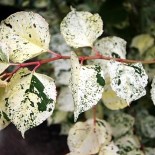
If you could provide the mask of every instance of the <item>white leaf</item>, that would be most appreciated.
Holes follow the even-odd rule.
[[[115,142],[111,142],[111,143],[107,145],[103,145],[100,151],[99,150],[99,155],[119,155],[118,150],[119,152],[119,148],[113,143]]]
[[[5,43],[4,44],[1,40],[0,45],[0,60],[3,62],[8,63],[9,61],[9,54],[11,51],[10,47]]]
[[[103,90],[103,87],[105,83],[103,75],[103,70],[102,72],[101,67],[96,65],[92,66],[82,66],[79,64],[77,56],[72,51],[71,56],[71,76],[70,85],[72,93],[75,106],[74,115],[74,120],[76,121],[78,117],[79,114],[91,108],[95,105],[97,104],[97,103],[101,98]]]
[[[109,37],[105,37],[96,41],[94,47],[98,50],[101,55],[103,55],[116,58],[125,58],[126,56],[126,41],[123,39],[115,36],[111,36]]]
[[[151,92],[151,97],[154,104],[155,106],[155,76],[154,76],[151,86],[152,87]]]
[[[8,68],[9,64],[9,63],[0,62],[0,75],[2,73]]]
[[[147,84],[148,77],[141,63],[137,63],[129,65],[124,63],[114,61],[110,61],[108,64],[108,69],[111,81],[111,86],[118,96],[126,100],[128,104],[134,100],[136,100],[140,98],[146,94],[146,92],[145,88]]]
[[[93,154],[97,153],[102,145],[105,145],[109,143],[111,139],[111,131],[109,126],[105,121],[97,119],[96,124],[95,126],[94,123],[92,119],[91,119],[84,122],[78,122],[70,129],[68,137],[68,145],[71,152],[73,152],[85,155]]]
[[[112,37],[105,37],[96,41],[94,46],[95,48],[101,55],[110,57],[119,58],[125,59],[126,57],[126,41],[124,39],[114,36],[110,36]],[[104,74],[106,77],[108,72],[107,67],[107,63],[108,61],[106,60],[97,59],[93,60],[90,60],[91,64],[94,63],[92,64],[100,65],[104,71]],[[91,55],[94,55],[94,52],[93,49]]]
[[[104,86],[104,91],[102,95],[102,100],[105,106],[110,109],[113,110],[123,109],[124,108],[128,106],[127,102],[123,99],[116,95],[116,92],[112,90],[112,87],[111,89],[109,78],[107,78],[105,88]]]
[[[4,129],[7,125],[8,127],[8,125],[10,122],[10,121],[7,115],[7,108],[5,104],[4,97],[3,97],[5,93],[5,88],[1,88],[0,86],[0,130]]]
[[[125,154],[129,155],[127,153],[131,151],[136,149],[140,149],[140,145],[141,147],[139,140],[137,139],[139,138],[133,135],[131,136],[123,136],[123,137],[118,139],[115,143],[119,148],[119,153],[121,154]]]
[[[134,118],[131,116],[127,114],[121,112],[117,113],[111,114],[108,120],[109,124],[111,125],[113,136],[116,137],[116,138],[121,136],[125,134],[131,130],[132,130],[134,123]]]
[[[74,104],[71,92],[68,87],[61,87],[61,89],[58,97],[57,100],[58,109],[63,111],[70,112],[68,111],[73,112],[74,110]]]
[[[101,18],[98,14],[94,14],[94,15],[89,12],[79,11],[74,10],[76,9],[72,9],[72,11],[68,13],[61,23],[60,27],[61,33],[67,43],[68,44],[73,47],[78,48],[76,47],[92,46],[94,41],[102,34],[103,30],[102,31],[103,25],[103,23]]]
[[[11,79],[11,80],[8,85],[6,91],[7,92],[5,97],[6,105],[8,106],[8,110],[7,114],[10,119],[15,125],[19,131],[21,131],[23,138],[24,136],[24,132],[30,128],[34,127],[40,124],[50,116],[53,112],[55,106],[56,94],[56,90],[55,85],[52,78],[48,77],[48,76],[36,73],[32,74],[29,70],[25,68],[26,69],[20,69]]]
[[[20,62],[20,63],[24,61],[34,57],[42,53],[47,51],[49,47],[49,43],[50,39],[48,24],[46,23],[45,19],[40,16],[39,14],[31,12],[27,12],[21,11],[22,12],[18,12],[11,15],[3,21],[1,22],[0,29],[0,40],[1,40],[9,45],[11,49],[10,58],[13,62]]]

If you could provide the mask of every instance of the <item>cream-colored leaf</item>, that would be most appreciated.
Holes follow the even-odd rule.
[[[103,23],[101,18],[98,14],[94,14],[94,15],[89,12],[79,11],[74,10],[76,9],[72,9],[72,11],[68,13],[61,23],[60,27],[61,33],[67,43],[68,44],[73,47],[77,48],[78,47],[92,46],[94,41],[102,34],[103,30],[102,31],[103,25]]]
[[[141,34],[139,35],[134,37],[131,44],[131,47],[137,48],[139,50],[140,54],[142,54],[149,48],[154,45],[154,39],[151,35],[147,34]]]
[[[96,119],[96,125],[94,125],[94,121],[91,119],[84,122],[78,122],[70,129],[68,137],[68,145],[71,152],[79,153],[79,155],[81,154],[86,155],[94,154],[98,153],[101,146],[110,143],[111,137],[111,131],[109,126],[105,121]]]
[[[99,155],[121,155],[118,153],[119,149],[114,143],[114,142],[109,143],[111,144],[103,145],[102,147],[100,151],[99,150]]]
[[[9,66],[9,63],[0,62],[0,74],[4,72]]]
[[[95,105],[96,105],[99,100],[101,99],[104,85],[105,83],[103,75],[103,72],[100,66],[94,65],[94,66],[92,65],[82,66],[79,64],[77,56],[72,51],[71,56],[71,74],[70,87],[72,92],[74,103],[74,120],[76,121],[78,117],[79,114],[91,108]]]
[[[47,51],[49,47],[49,43],[50,39],[48,24],[46,23],[45,19],[40,16],[40,15],[36,13],[30,12],[20,11],[22,12],[18,12],[11,15],[3,21],[1,22],[0,29],[0,40],[1,40],[9,45],[11,49],[10,58],[13,62],[20,62],[20,63],[36,56],[42,53]]]
[[[147,84],[148,76],[145,71],[141,63],[129,64],[127,64],[119,62],[114,61],[110,61],[109,63],[108,61],[108,69],[110,77],[111,85],[112,89],[115,91],[118,96],[124,99],[125,99],[128,104],[133,101],[138,99],[146,94],[146,92],[145,88]]]
[[[5,127],[9,125],[10,121],[7,115],[7,106],[4,101],[3,98],[4,100],[5,88],[0,87],[0,130],[4,129]]]
[[[53,79],[45,75],[30,72],[28,69],[24,68],[25,69],[20,69],[11,79],[11,80],[8,85],[6,91],[5,99],[6,103],[8,106],[7,112],[9,119],[10,117],[11,122],[13,122],[19,131],[21,131],[23,138],[24,136],[24,132],[30,128],[34,127],[40,124],[50,116],[53,112],[55,106],[56,94],[56,90],[55,85]]]
[[[115,92],[116,91],[113,91],[110,85],[110,82],[108,77],[106,83],[106,84],[104,88],[104,91],[102,95],[102,100],[105,106],[110,109],[113,110],[123,109],[124,108],[128,106],[128,103],[123,99],[118,96],[117,95]]]

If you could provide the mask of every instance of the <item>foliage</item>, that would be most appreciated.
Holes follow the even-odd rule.
[[[0,97],[0,129],[5,128],[11,121],[24,136],[25,131],[38,125],[47,119],[49,123],[57,123],[70,124],[66,127],[68,131],[68,144],[70,151],[70,155],[74,154],[85,155],[93,154],[106,155],[111,154],[115,155],[146,154],[150,154],[154,148],[149,148],[149,145],[141,149],[142,143],[147,144],[145,140],[139,139],[138,136],[142,138],[155,138],[154,133],[154,117],[145,112],[145,119],[139,120],[143,113],[139,112],[133,117],[123,112],[116,112],[106,115],[110,112],[106,108],[113,110],[123,109],[140,98],[146,95],[146,86],[151,84],[150,92],[152,101],[155,105],[155,77],[154,72],[150,75],[150,64],[155,64],[154,55],[154,37],[149,34],[142,34],[134,37],[131,44],[131,49],[137,49],[139,52],[137,56],[145,60],[136,60],[126,59],[126,41],[116,36],[110,37],[110,36],[97,39],[103,33],[103,22],[99,14],[92,14],[86,11],[76,11],[73,7],[62,21],[60,25],[61,36],[57,33],[52,39],[53,45],[51,45],[56,52],[52,51],[49,46],[50,38],[49,26],[43,17],[36,13],[22,11],[11,15],[0,23],[0,29]],[[115,26],[118,29],[122,29],[129,24],[125,23],[128,15],[125,9],[120,8],[120,12],[125,12],[120,20],[116,17]],[[49,67],[54,69],[54,75],[56,82],[51,77],[51,72],[47,77],[45,69],[44,74],[37,73],[36,70],[46,63],[50,63]],[[87,120],[83,122],[78,122],[73,125],[73,121],[67,122],[73,116],[68,112],[74,112],[74,121],[76,121],[81,113],[86,112],[81,117]],[[42,57],[42,54],[47,55],[43,59],[34,61],[31,59],[37,56]],[[56,101],[56,85],[60,88],[60,93]],[[62,41],[56,45],[54,39],[55,36],[56,41]],[[109,24],[107,29],[114,29]],[[132,53],[128,53],[129,58],[132,57]],[[108,5],[108,0],[103,6]],[[145,37],[146,46],[144,46],[144,39]],[[92,107],[95,112],[90,112]],[[137,132],[133,132],[136,127]],[[67,103],[65,98],[69,99]],[[148,66],[143,67],[146,63]],[[63,42],[65,40],[68,45]],[[134,110],[137,110],[135,105]],[[88,113],[93,113],[93,116]],[[87,51],[85,55],[84,50]],[[65,80],[61,76],[66,78]],[[102,98],[102,104],[100,103]],[[119,25],[121,19],[121,24]]]

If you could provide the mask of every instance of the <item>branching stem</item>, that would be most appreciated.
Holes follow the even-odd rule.
[[[51,62],[62,59],[70,59],[70,56],[64,56],[60,54],[58,54],[50,50],[47,51],[55,56],[54,57],[46,59],[30,62],[22,63],[12,63],[9,65],[13,66],[17,66],[17,68],[13,71],[10,73],[5,73],[1,76],[5,75],[3,76],[8,77],[5,79],[9,80],[15,72],[16,73],[20,68],[24,67],[33,66],[35,66],[33,70],[34,71],[35,71],[43,64]],[[95,54],[94,56],[80,56],[78,57],[81,62],[83,63],[83,61],[88,60],[102,59],[105,60],[112,60],[124,63],[135,63],[139,62],[145,64],[151,64],[155,63],[155,59],[151,60],[135,60],[127,59],[115,58],[102,55],[101,55],[99,51],[98,51],[93,47],[92,49],[94,50]]]

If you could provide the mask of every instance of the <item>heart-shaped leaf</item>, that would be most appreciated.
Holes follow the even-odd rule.
[[[76,9],[72,9],[72,11],[68,13],[61,23],[60,27],[61,33],[67,43],[68,44],[73,47],[77,48],[79,47],[92,46],[94,41],[102,34],[103,30],[102,31],[103,25],[103,23],[101,18],[98,14],[94,14],[94,15],[89,12],[79,11],[74,10]]]
[[[23,138],[24,136],[24,132],[30,128],[34,127],[40,124],[50,116],[53,112],[55,106],[56,94],[56,88],[53,79],[45,75],[40,74],[36,73],[31,73],[28,69],[24,68],[25,69],[20,69],[11,79],[7,87],[5,98],[6,104],[8,106],[8,110],[7,112],[8,116],[10,119],[16,126],[19,131],[21,131]]]

